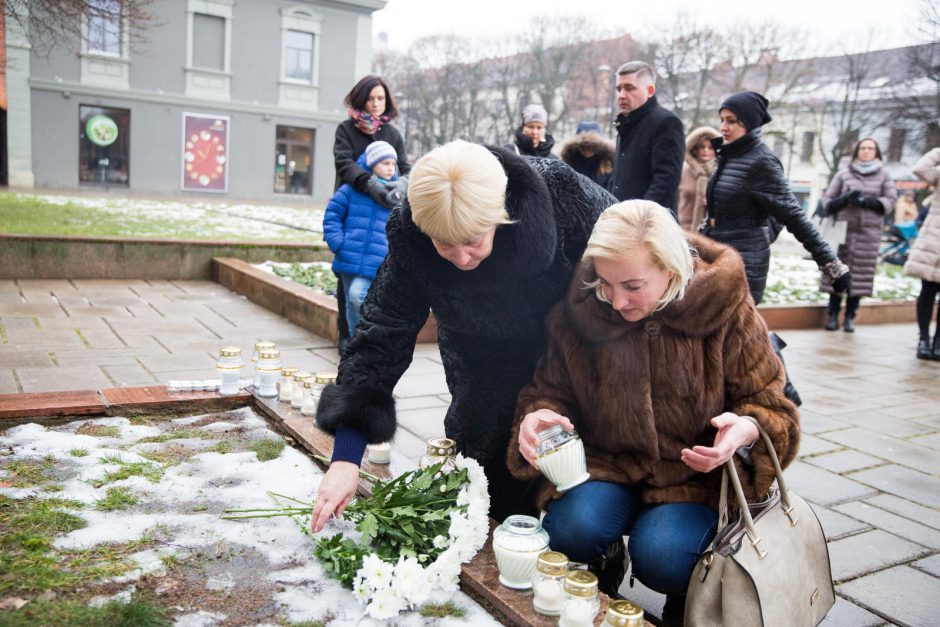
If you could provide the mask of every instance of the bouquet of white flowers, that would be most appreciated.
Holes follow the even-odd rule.
[[[434,589],[456,590],[462,563],[469,561],[483,547],[488,535],[489,499],[485,474],[475,460],[457,455],[455,471],[442,472],[442,463],[405,473],[387,483],[377,479],[371,496],[352,500],[342,516],[354,522],[361,535],[358,542],[339,533],[331,537],[317,538],[314,554],[331,574],[353,589],[354,596],[365,605],[367,613],[375,619],[388,619],[407,609],[415,608],[427,600]],[[303,531],[309,534],[309,518],[313,504],[281,495],[270,493],[280,506],[272,509],[226,510],[229,519],[287,516],[294,517]]]

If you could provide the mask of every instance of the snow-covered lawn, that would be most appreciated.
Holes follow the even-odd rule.
[[[342,626],[381,624],[367,618],[349,590],[330,578],[312,554],[313,541],[288,518],[224,520],[220,517],[224,509],[273,507],[268,490],[308,500],[313,498],[323,473],[308,457],[284,443],[250,407],[234,411],[183,418],[97,418],[48,427],[33,423],[16,426],[0,433],[0,502],[5,512],[45,499],[56,499],[63,511],[81,519],[69,532],[55,534],[45,549],[57,561],[69,552],[143,540],[140,550],[131,554],[125,571],[117,577],[83,581],[78,589],[52,591],[80,602],[100,606],[113,599],[125,602],[143,592],[178,625],[253,624],[287,624],[310,620]],[[462,618],[425,619],[417,611],[403,614],[397,625],[484,625],[497,624],[483,609],[463,593],[438,593],[433,603],[451,601],[465,613]],[[30,589],[28,580],[11,589],[9,580],[0,579],[0,600],[17,592],[26,603],[19,613],[51,601],[30,599],[43,589]],[[41,481],[28,469],[41,467],[45,475]],[[335,521],[327,531],[333,533],[345,523]],[[120,492],[125,503],[110,498]]]
[[[774,253],[771,257],[771,263],[763,304],[784,304],[828,302],[828,294],[819,291],[820,273],[814,261],[796,255]],[[920,280],[904,275],[901,267],[888,264],[879,264],[874,281],[874,295],[870,298],[864,298],[862,302],[909,300],[915,300],[920,288]]]

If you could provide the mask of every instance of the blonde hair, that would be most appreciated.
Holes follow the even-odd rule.
[[[438,241],[451,244],[463,244],[472,241],[493,227],[512,222],[505,208],[507,177],[498,159],[487,149],[480,145],[457,140],[436,148],[419,159],[411,170],[408,187],[408,197],[414,222],[423,233]]]
[[[593,260],[598,258],[613,261],[622,261],[642,250],[648,251],[652,263],[659,268],[672,273],[665,292],[658,302],[656,311],[661,310],[671,302],[682,298],[694,271],[692,252],[679,224],[668,210],[653,201],[641,200],[629,200],[611,206],[600,215],[590,237],[581,262],[593,270]],[[585,283],[585,288],[594,289],[598,299],[609,304],[601,289],[600,278]]]

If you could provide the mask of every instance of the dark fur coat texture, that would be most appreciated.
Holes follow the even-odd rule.
[[[741,257],[730,248],[694,234],[690,240],[699,253],[694,274],[684,297],[642,321],[631,323],[596,298],[594,290],[583,288],[584,281],[594,279],[592,270],[582,267],[571,283],[565,300],[557,305],[547,319],[549,346],[530,384],[520,394],[507,461],[513,476],[525,480],[541,476],[518,452],[518,427],[526,414],[545,407],[570,418],[584,442],[591,479],[641,487],[645,503],[697,502],[717,507],[721,469],[705,474],[691,469],[680,460],[681,449],[698,445],[713,446],[716,431],[709,421],[726,411],[755,417],[771,437],[783,466],[795,457],[800,437],[798,409],[783,396],[784,369],[771,347],[766,326],[749,297]],[[736,460],[746,494],[752,499],[766,493],[775,475],[762,440],[752,448],[753,467]],[[536,501],[542,507],[558,493],[544,477]]]
[[[389,440],[397,427],[392,390],[412,360],[416,337],[430,310],[437,319],[440,351],[452,401],[445,418],[445,434],[457,441],[458,450],[484,464],[504,459],[518,391],[531,380],[533,370],[546,345],[543,321],[548,311],[564,294],[598,215],[616,199],[577,174],[561,161],[519,156],[500,148],[489,148],[500,161],[508,177],[506,206],[513,223],[497,228],[492,254],[473,271],[463,272],[437,254],[430,239],[415,226],[408,202],[391,213],[388,223],[389,254],[380,268],[363,307],[361,324],[341,360],[337,385],[327,387],[321,396],[316,423],[332,434],[339,426],[354,426],[373,443]]]

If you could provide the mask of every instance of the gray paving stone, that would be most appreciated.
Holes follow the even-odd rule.
[[[892,464],[873,469],[860,471],[850,475],[853,480],[924,505],[935,508],[940,507],[940,479],[906,468]]]
[[[73,293],[77,291],[75,286],[72,281],[61,279],[19,279],[16,281],[21,291],[43,291],[47,292],[58,291],[69,292]]]
[[[124,307],[135,319],[142,320],[161,320],[166,318],[166,316],[148,304],[142,305],[131,305]]]
[[[112,321],[111,326],[119,336],[130,335],[165,335],[177,337],[182,336],[194,336],[203,339],[209,339],[210,335],[206,329],[191,319],[183,319],[157,321],[130,319]]]
[[[837,595],[835,603],[825,618],[820,624],[827,627],[873,627],[885,624],[884,620],[878,616],[870,612]]]
[[[0,318],[33,317],[64,317],[66,314],[59,305],[53,302],[45,302],[41,303],[0,303]]]
[[[864,412],[857,412],[851,415],[842,415],[834,417],[850,422],[857,427],[861,427],[898,438],[905,438],[909,436],[927,433],[933,430],[928,427],[911,419],[899,418],[887,414],[881,409]]]
[[[92,328],[99,329],[110,329],[107,321],[101,318],[87,317],[65,317],[63,318],[46,318],[38,319],[41,329],[72,329],[79,328],[88,329]]]
[[[102,307],[98,306],[68,307],[66,305],[65,309],[69,317],[82,318],[90,317],[116,319],[131,318],[132,316],[126,308],[122,307]]]
[[[889,494],[881,494],[865,499],[865,502],[935,529],[940,529],[940,512],[933,508],[926,507],[915,502]]]
[[[908,441],[882,434],[864,428],[853,428],[825,434],[823,438],[853,449],[905,466],[915,469],[923,469],[930,468],[936,461],[936,452],[930,449]]]
[[[80,328],[78,331],[83,339],[85,344],[91,348],[97,349],[116,348],[124,348],[126,344],[108,327],[103,328]]]
[[[841,449],[841,445],[832,442],[807,433],[802,433],[800,438],[799,449],[799,457],[803,458]]]
[[[189,353],[176,353],[171,355],[155,356],[144,356],[140,357],[140,363],[148,370],[155,373],[161,373],[182,370],[198,370],[209,369],[214,370],[216,361],[213,357],[206,353],[200,353],[193,352]]]
[[[823,432],[852,427],[851,423],[834,417],[821,415],[806,409],[805,402],[800,411],[801,417],[800,425],[802,434],[818,434]]]
[[[111,382],[98,368],[80,367],[61,367],[57,368],[18,368],[14,370],[22,386],[24,392],[42,392],[104,389],[111,386]]]
[[[32,317],[22,318],[8,317],[1,320],[5,334],[14,336],[22,332],[30,332],[43,327],[38,317]],[[44,320],[55,320],[52,318],[47,318]]]
[[[400,411],[440,407],[448,407],[449,403],[434,395],[427,395],[429,396],[411,397],[396,399],[396,410]]]
[[[826,505],[873,496],[876,491],[855,481],[813,466],[801,461],[794,461],[785,471],[785,478],[789,488],[812,503]]]
[[[0,394],[13,394],[18,393],[21,391],[17,385],[12,370],[0,370]],[[0,361],[2,361],[2,356],[0,356]]]
[[[940,614],[940,580],[927,574],[906,566],[900,566],[863,577],[838,586],[839,592],[851,600],[869,607],[898,624],[923,626],[936,625]]]
[[[340,359],[335,344],[331,347],[326,347],[314,349],[308,349],[312,354],[338,365]]]
[[[887,463],[885,460],[849,449],[806,458],[803,461],[837,474],[857,470]]]
[[[825,534],[827,541],[830,541],[871,529],[871,526],[861,521],[839,513],[829,508],[819,505],[814,505],[813,509],[819,519]]]
[[[417,465],[426,451],[426,439],[422,439],[416,436],[404,428],[400,428],[396,432],[393,444],[394,449]]]
[[[430,438],[440,437],[444,436],[443,422],[446,411],[445,407],[427,408],[401,411],[397,412],[398,423],[418,438],[426,442]]]
[[[157,380],[143,368],[140,365],[134,364],[132,365],[125,365],[105,366],[101,368],[106,372],[118,387],[127,387],[136,386],[153,385]]]
[[[940,578],[940,553],[938,553],[926,558],[914,562],[910,565],[936,577]]]
[[[922,402],[883,408],[883,411],[887,414],[895,417],[904,418],[914,418],[937,415],[939,413],[937,404],[933,402]]]
[[[293,366],[312,372],[331,371],[336,371],[336,364],[327,360],[319,355],[314,354],[307,350],[282,350],[281,355],[282,364]],[[250,350],[246,353],[243,349],[243,354],[250,354]]]
[[[912,437],[909,441],[920,446],[926,446],[935,450],[940,451],[940,433],[931,433],[933,434],[916,437]]]
[[[438,374],[418,375],[404,375],[394,389],[394,393],[396,397],[423,396],[430,394],[440,394],[448,392],[445,377],[443,373]]]
[[[8,345],[0,345],[0,364],[8,368],[37,367],[49,367],[53,366],[52,360],[47,350],[38,348],[34,349],[19,349],[13,348]]]
[[[28,348],[36,346],[62,346],[79,347],[83,346],[80,336],[72,329],[42,329],[35,328],[23,330],[8,332],[8,346],[15,348]]]
[[[867,503],[856,501],[835,506],[833,509],[841,513],[852,517],[876,527],[890,532],[917,544],[934,549],[940,548],[940,531],[923,525]]]
[[[839,582],[844,581],[920,557],[929,551],[923,547],[881,530],[876,529],[830,542],[829,548],[833,580]]]

